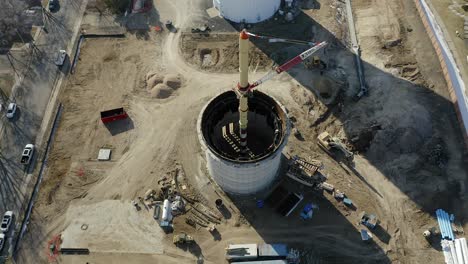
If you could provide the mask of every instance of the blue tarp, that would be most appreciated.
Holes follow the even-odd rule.
[[[303,210],[304,213],[307,213],[312,210],[312,204],[308,203],[309,204],[306,204]]]
[[[362,240],[366,241],[370,239],[370,237],[367,231],[368,230],[362,229],[361,228],[360,232]]]

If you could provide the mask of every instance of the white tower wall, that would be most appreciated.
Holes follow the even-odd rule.
[[[241,164],[232,162],[219,158],[207,148],[205,152],[206,155],[207,167],[210,174],[220,187],[225,191],[234,194],[242,195],[255,193],[264,189],[272,183],[276,178],[281,161],[281,154],[282,146],[276,153],[264,160],[254,163]]]
[[[281,0],[213,0],[213,4],[215,8],[219,10],[220,15],[226,19],[238,23],[242,22],[251,23],[257,23],[268,19],[274,15],[278,10],[280,6]]]
[[[240,195],[253,194],[263,190],[272,184],[278,175],[278,171],[281,164],[281,156],[283,150],[287,143],[290,132],[290,122],[287,116],[286,109],[276,99],[272,98],[279,108],[285,118],[284,137],[282,143],[278,146],[274,152],[264,159],[254,162],[246,162],[240,163],[226,159],[215,153],[208,147],[202,132],[202,123],[203,115],[210,102],[202,109],[197,121],[197,131],[202,150],[205,154],[207,168],[211,176],[222,189],[228,193]]]

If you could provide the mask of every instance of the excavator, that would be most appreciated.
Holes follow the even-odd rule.
[[[194,240],[192,236],[188,235],[187,234],[182,232],[183,233],[177,234],[179,235],[174,235],[173,239],[173,243],[177,245],[182,244],[190,244],[194,242]]]
[[[336,154],[334,154],[334,150],[335,151],[341,152],[347,162],[352,162],[354,157],[354,154],[345,147],[341,140],[335,137],[330,136],[330,134],[326,131],[324,132],[323,132],[317,137],[318,141],[318,145],[328,154],[333,157],[336,158]]]

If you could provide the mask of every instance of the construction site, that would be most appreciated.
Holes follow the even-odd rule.
[[[468,142],[463,120],[463,108],[456,105],[441,63],[418,0],[167,0],[130,1],[125,13],[117,15],[106,9],[105,1],[88,0],[76,41],[63,66],[67,72],[54,100],[48,101],[55,111],[48,129],[50,136],[38,149],[41,164],[34,168],[33,174],[40,178],[27,220],[18,223],[21,236],[11,263],[268,263],[272,264],[365,263],[444,263],[449,257],[468,264],[468,251],[464,231],[468,229]]]

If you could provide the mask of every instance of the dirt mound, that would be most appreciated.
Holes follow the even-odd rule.
[[[216,65],[219,61],[220,57],[219,50],[217,49],[213,49],[205,48],[198,51],[198,52],[200,55],[200,59],[201,67],[208,67]]]
[[[194,34],[182,33],[180,50],[183,57],[188,63],[195,67],[211,72],[237,72],[239,67],[238,46],[238,34],[220,34],[212,33],[208,36],[202,36],[198,34]],[[254,45],[251,45],[249,52],[249,63],[253,70],[269,70],[273,64],[268,55]]]
[[[396,140],[395,144],[390,148],[396,148],[398,149],[397,153],[410,153],[415,152],[420,148],[423,143],[423,139],[421,135],[419,134],[417,130],[411,127],[407,127],[409,128],[400,128],[395,131]]]
[[[440,168],[444,168],[448,161],[448,156],[447,152],[446,145],[442,138],[437,137],[433,137],[425,143],[423,147],[422,146],[421,151],[428,163],[439,167]]]
[[[161,84],[163,83],[164,79],[165,78],[156,74],[154,74],[150,76],[150,78],[147,78],[147,88],[148,90],[152,90],[156,85]],[[146,76],[148,77],[148,75]]]
[[[103,57],[103,62],[106,62],[111,61],[117,58],[118,56],[118,54],[114,51],[109,51],[111,52],[107,52]]]
[[[154,76],[157,75],[157,72],[153,72],[151,71],[147,73],[146,76],[145,80],[147,81]]]
[[[164,99],[167,98],[171,96],[174,90],[168,86],[162,83],[158,84],[150,91],[150,93],[151,97],[160,99]]]
[[[182,85],[182,78],[180,75],[174,74],[168,74],[164,79],[164,83],[168,86],[173,89],[177,89],[181,87]]]

